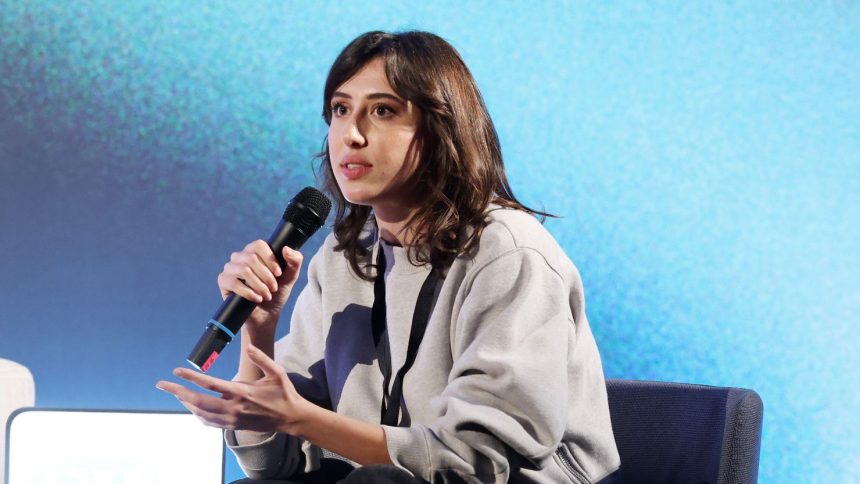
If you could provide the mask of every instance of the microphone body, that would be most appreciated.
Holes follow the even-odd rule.
[[[281,220],[267,242],[281,267],[286,265],[282,255],[282,251],[285,246],[298,250],[317,229],[321,227],[328,215],[331,205],[329,200],[319,191],[311,187],[307,187],[291,200]],[[203,334],[186,360],[201,372],[206,372],[220,355],[224,348],[238,333],[245,322],[258,304],[234,294],[230,294],[221,305],[209,321]]]

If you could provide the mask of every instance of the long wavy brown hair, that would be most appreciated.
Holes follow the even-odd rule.
[[[473,249],[487,224],[486,212],[490,203],[525,211],[533,215],[552,216],[523,206],[514,196],[506,177],[498,136],[473,77],[458,53],[447,41],[431,33],[411,31],[396,34],[375,31],[362,34],[345,47],[334,62],[328,74],[324,92],[323,117],[328,125],[332,120],[331,99],[335,90],[351,78],[372,59],[383,58],[388,82],[399,96],[414,103],[420,110],[421,118],[413,145],[418,151],[418,165],[410,183],[410,192],[420,194],[421,203],[407,223],[416,235],[408,251],[410,262],[415,265],[431,264],[433,270],[443,272],[457,256]],[[344,251],[352,269],[361,278],[370,280],[372,263],[367,243],[362,243],[366,224],[372,217],[371,207],[351,203],[344,198],[334,178],[327,141],[319,155],[323,186],[337,203],[333,230],[337,241],[335,250]]]

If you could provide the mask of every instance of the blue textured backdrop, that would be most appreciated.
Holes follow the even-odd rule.
[[[525,201],[564,216],[546,223],[583,272],[590,316],[609,377],[684,381],[755,388],[766,402],[760,482],[850,482],[860,466],[860,358],[857,351],[860,296],[860,8],[855,2],[557,3],[435,2],[423,5],[274,2],[0,1],[0,356],[24,362],[35,374],[38,406],[176,408],[177,404],[152,386],[184,358],[219,299],[214,279],[229,253],[254,238],[267,236],[289,196],[313,181],[312,155],[321,148],[326,128],[320,116],[323,79],[338,50],[357,34],[372,29],[426,28],[447,38],[461,51],[482,88],[500,135],[514,189]],[[230,377],[237,358],[233,349],[215,366],[214,375]],[[317,236],[304,252],[312,252],[322,239]],[[240,476],[232,464],[227,478]]]

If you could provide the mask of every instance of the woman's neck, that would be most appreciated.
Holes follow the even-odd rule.
[[[415,233],[407,226],[416,209],[408,207],[374,206],[373,209],[374,214],[381,238],[392,245],[399,246],[407,246],[411,245],[415,238]]]

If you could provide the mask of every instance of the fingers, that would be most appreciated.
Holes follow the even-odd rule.
[[[282,255],[286,263],[285,271],[281,279],[282,284],[291,284],[295,282],[299,275],[303,259],[302,253],[297,250],[285,246],[282,251]]]
[[[180,400],[181,404],[192,413],[203,423],[208,426],[234,430],[236,429],[236,418],[228,414],[213,412],[200,408],[189,402]]]
[[[265,241],[257,240],[249,244],[240,252],[234,252],[218,277],[218,283],[224,298],[231,292],[251,301],[259,303],[272,300],[274,294],[279,288],[277,277],[281,276],[283,272],[271,249]]]
[[[284,368],[279,365],[265,353],[252,344],[249,344],[246,349],[248,355],[252,363],[262,371],[266,377],[275,378],[281,380],[286,376]]]
[[[252,362],[262,370],[266,377],[252,384],[222,380],[183,368],[174,369],[175,375],[204,389],[222,393],[220,397],[187,388],[181,384],[167,381],[159,381],[156,387],[175,396],[184,407],[194,414],[207,425],[221,428],[266,431],[278,428],[287,416],[294,414],[302,408],[296,406],[297,402],[302,403],[283,368],[256,347],[248,345],[246,350]]]
[[[235,395],[239,390],[236,382],[222,380],[214,377],[183,368],[176,368],[173,373],[178,377],[195,384],[199,387],[208,390],[227,396]]]
[[[264,263],[271,273],[276,277],[281,276],[282,272],[280,265],[270,247],[265,241],[258,239],[246,245],[245,250],[254,253],[259,257],[260,261]]]
[[[219,413],[223,413],[226,409],[226,405],[228,402],[220,398],[196,392],[181,385],[172,382],[164,381],[159,381],[156,387],[175,396],[184,406],[187,403],[208,412]]]
[[[225,299],[232,293],[253,302],[260,303],[264,301],[264,296],[258,293],[236,275],[236,271],[230,268],[230,262],[224,266],[224,271],[218,275],[217,279],[218,285],[224,299]]]
[[[257,253],[243,252],[232,253],[230,261],[225,266],[225,273],[233,276],[237,281],[251,289],[259,296],[267,300],[271,300],[272,293],[276,291],[278,286],[276,277]]]
[[[268,244],[262,240],[257,240],[245,246],[242,251],[232,253],[230,259],[224,266],[222,271],[218,276],[218,283],[222,296],[226,299],[230,293],[234,293],[250,301],[260,303],[276,300],[282,304],[286,300],[289,290],[298,278],[302,266],[303,256],[299,251],[284,246],[281,254],[286,264],[282,268]]]
[[[205,425],[223,428],[235,428],[235,417],[225,413],[226,409],[223,405],[223,400],[218,399],[222,404],[215,404],[207,399],[215,398],[197,393],[182,386],[171,382],[163,381],[159,381],[156,387],[166,392],[174,395],[182,405],[201,420]],[[206,399],[201,397],[209,397]]]

